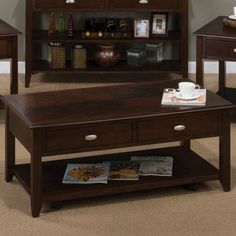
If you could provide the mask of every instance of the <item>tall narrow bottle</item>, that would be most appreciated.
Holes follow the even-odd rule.
[[[58,30],[60,35],[64,35],[65,33],[65,18],[63,14],[61,14],[59,18],[59,28],[58,26],[59,29]]]
[[[71,12],[69,15],[68,21],[67,34],[68,37],[73,37],[74,35],[74,30],[73,17]]]
[[[56,33],[56,22],[55,15],[52,11],[50,18],[48,30],[48,35],[50,36]]]

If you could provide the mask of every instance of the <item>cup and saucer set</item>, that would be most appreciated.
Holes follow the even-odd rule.
[[[180,82],[178,85],[178,89],[171,88],[167,88],[165,91],[173,95],[177,98],[183,100],[195,100],[201,96],[200,92],[199,94],[200,88],[200,86],[195,84],[196,83],[190,82]]]

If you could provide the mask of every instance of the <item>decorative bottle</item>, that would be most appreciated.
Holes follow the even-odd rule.
[[[59,18],[59,27],[58,31],[59,29],[59,34],[64,35],[65,33],[65,18],[63,14],[61,14]]]
[[[128,37],[129,31],[130,33],[129,20],[127,19],[120,19],[119,26],[119,30],[122,34],[123,37]]]
[[[50,18],[50,20],[48,30],[48,35],[50,36],[56,33],[56,22],[55,15],[52,11]]]
[[[92,21],[90,19],[86,19],[84,26],[84,32],[86,37],[90,37],[91,33],[92,31],[93,33],[93,28]]]
[[[73,18],[72,13],[70,13],[68,19],[67,35],[69,37],[73,37],[74,35],[74,29]]]
[[[94,26],[95,24],[95,32],[97,32],[97,36],[100,37],[102,37],[104,33],[106,25],[105,26],[105,22],[106,24],[105,19],[101,18],[97,18],[99,19],[95,19]]]
[[[107,30],[110,34],[111,37],[114,37],[116,32],[117,32],[117,23],[116,19],[112,18],[110,18],[109,20],[108,18],[107,25]]]

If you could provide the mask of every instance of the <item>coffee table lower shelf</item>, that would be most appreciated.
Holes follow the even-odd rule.
[[[174,186],[202,182],[219,179],[219,170],[202,158],[197,154],[190,150],[186,150],[182,146],[178,147],[166,148],[125,153],[91,157],[87,158],[71,159],[52,161],[43,162],[42,167],[42,200],[45,202],[61,201],[75,199],[114,194],[126,192],[130,192]],[[89,184],[87,185],[63,184],[62,181],[67,163],[91,163],[114,160],[125,160],[133,155],[157,155],[174,156],[173,172],[173,176],[169,177],[145,176],[140,176],[139,181],[108,181],[108,184]],[[30,164],[21,164],[14,167],[14,173],[16,177],[30,195]]]

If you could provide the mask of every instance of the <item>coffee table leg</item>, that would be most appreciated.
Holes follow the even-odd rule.
[[[41,138],[40,134],[36,131],[33,135],[33,149],[31,155],[31,195],[31,212],[33,217],[38,217],[40,213],[42,202],[42,165],[41,146]]]
[[[17,44],[18,44],[17,36],[14,36],[12,39],[12,56],[11,69],[11,73],[10,90],[11,94],[15,94],[18,93],[18,48]]]
[[[219,61],[219,88],[218,93],[219,95],[224,97],[225,93],[226,82],[225,77],[225,61]]]
[[[220,138],[219,149],[220,147],[219,171],[219,175],[220,181],[224,191],[230,191],[230,112],[226,111],[228,112],[225,111],[223,117],[222,135]]]
[[[13,169],[15,165],[15,139],[14,135],[10,132],[9,127],[9,109],[10,108],[6,107],[5,114],[5,180],[8,182],[12,181],[13,175]]]
[[[186,141],[181,141],[181,146],[185,147],[186,149],[190,149],[191,145],[191,141],[189,140],[184,140]]]

